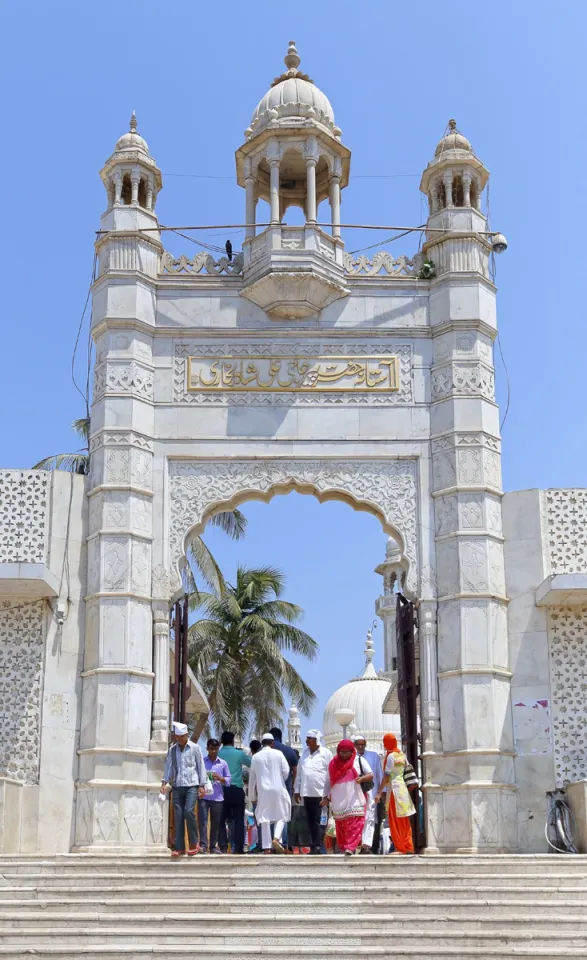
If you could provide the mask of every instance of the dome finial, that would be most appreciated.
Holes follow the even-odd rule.
[[[136,133],[137,129],[137,124],[136,113],[133,108],[132,114],[130,120],[129,128],[129,132]]]
[[[450,131],[451,132],[455,132],[457,128],[456,120],[454,118],[450,118],[448,122],[448,127]]]
[[[292,39],[289,43],[287,54],[284,59],[285,64],[288,69],[296,71],[301,61],[294,41]]]

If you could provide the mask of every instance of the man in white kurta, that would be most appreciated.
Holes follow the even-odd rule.
[[[273,736],[265,733],[261,739],[262,749],[252,757],[249,779],[249,796],[257,801],[255,816],[261,831],[261,839],[263,851],[268,854],[272,848],[279,853],[285,853],[281,840],[285,824],[291,817],[291,799],[285,785],[290,769],[283,753],[273,749]],[[271,824],[274,824],[274,837],[271,841]]]

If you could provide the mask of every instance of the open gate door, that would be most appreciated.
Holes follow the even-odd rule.
[[[397,688],[400,711],[403,750],[417,774],[420,770],[419,757],[418,716],[419,678],[416,662],[415,627],[416,625],[414,604],[398,592],[396,610],[397,668]],[[426,846],[422,819],[420,815],[422,799],[419,790],[410,792],[416,809],[416,816],[412,818],[412,831],[415,852],[419,852]]]

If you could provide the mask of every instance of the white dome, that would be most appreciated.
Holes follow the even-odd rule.
[[[246,132],[247,138],[257,134],[271,122],[287,126],[291,118],[312,119],[323,125],[338,139],[342,133],[335,124],[334,111],[327,97],[312,81],[308,76],[297,70],[300,60],[293,40],[289,46],[285,62],[288,70],[274,81],[270,89],[260,101],[253,113],[250,126]]]
[[[330,749],[334,749],[342,736],[341,727],[334,716],[339,709],[348,709],[353,711],[355,715],[353,723],[358,733],[362,734],[367,742],[367,748],[379,752],[383,751],[382,740],[385,733],[395,733],[399,741],[401,737],[400,716],[383,713],[382,707],[392,685],[391,680],[378,676],[372,663],[374,653],[372,639],[368,634],[366,654],[367,661],[363,675],[342,686],[329,699],[324,710],[322,731],[325,743]]]
[[[149,155],[149,148],[147,143],[143,137],[137,131],[137,122],[134,110],[130,122],[130,127],[129,131],[121,136],[116,143],[115,153],[130,151],[135,151],[139,150]]]

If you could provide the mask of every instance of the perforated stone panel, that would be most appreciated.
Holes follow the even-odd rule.
[[[45,628],[44,601],[15,603],[11,601],[0,602],[0,775],[31,784],[38,782],[40,735],[42,677],[43,672]]]
[[[25,562],[40,563],[45,561],[47,546],[49,474],[47,471],[15,471],[1,470],[0,475],[0,562],[9,563]]]
[[[587,573],[587,489],[550,489],[546,495],[550,560],[552,573]]]
[[[552,716],[556,779],[558,785],[587,777],[587,609],[567,607],[555,607],[550,610],[549,635],[551,668]]]

